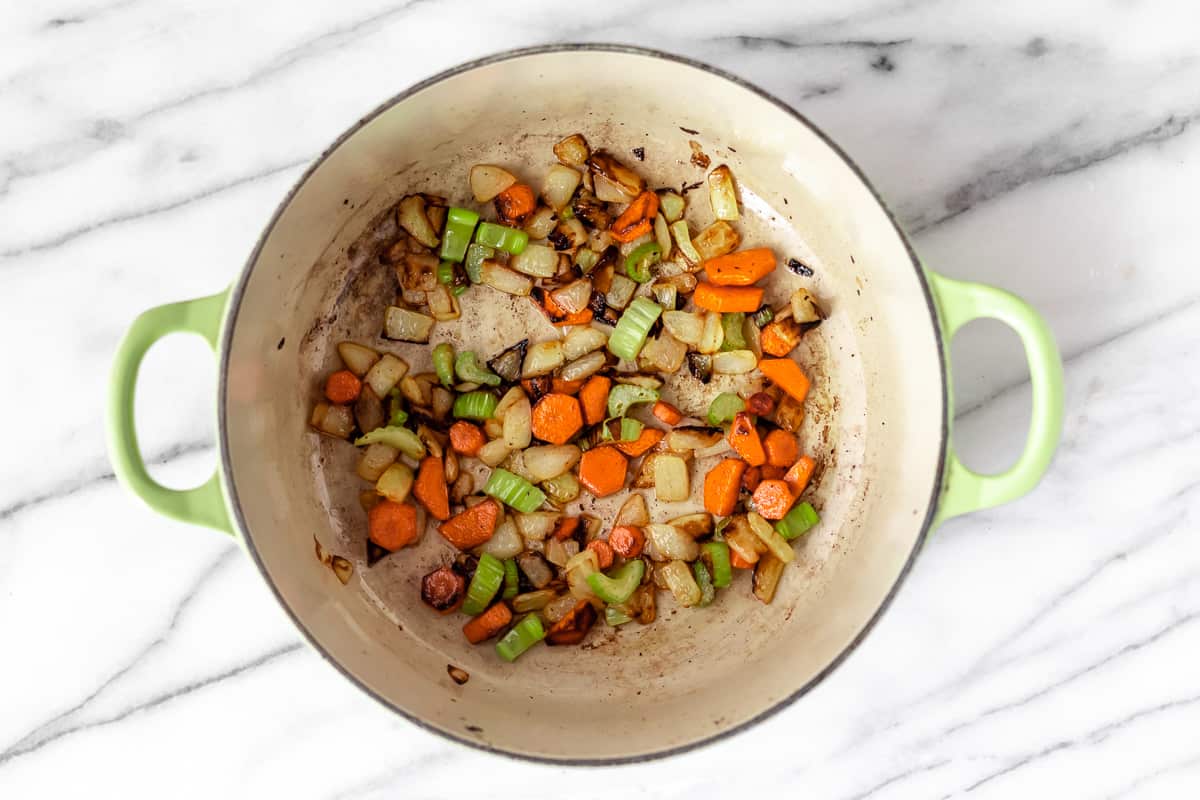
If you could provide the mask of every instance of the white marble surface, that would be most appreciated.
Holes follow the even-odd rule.
[[[945,0],[561,2],[429,0],[328,3],[149,0],[64,0],[0,5],[0,334],[8,372],[0,402],[7,437],[0,466],[0,797],[453,797],[475,778],[499,796],[707,797],[760,788],[819,798],[1195,797],[1200,791],[1200,548],[1195,537],[1200,500],[1200,18],[1184,0],[1003,3]],[[903,593],[862,648],[810,697],[748,733],[670,761],[586,773],[501,760],[430,737],[361,696],[301,643],[243,556],[223,537],[158,519],[116,487],[103,449],[102,406],[110,355],[126,324],[144,307],[219,290],[235,275],[274,205],[310,159],[351,121],[415,79],[492,50],[564,39],[641,42],[709,61],[751,79],[798,106],[853,154],[898,212],[928,264],[950,275],[995,283],[1029,297],[1049,318],[1067,358],[1067,415],[1061,455],[1040,488],[1017,504],[948,523],[928,545]],[[139,401],[141,431],[156,474],[181,486],[212,469],[212,364],[200,343],[180,338],[151,352]],[[973,465],[998,468],[1015,455],[1028,413],[1023,363],[1013,335],[981,323],[955,341],[962,448]]]

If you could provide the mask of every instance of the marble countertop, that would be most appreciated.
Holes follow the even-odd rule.
[[[7,439],[0,465],[0,797],[449,797],[474,773],[502,796],[707,797],[756,790],[823,798],[1193,797],[1200,793],[1200,549],[1194,537],[1200,511],[1200,204],[1200,25],[1192,4],[1116,2],[1005,3],[871,0],[794,4],[779,0],[677,0],[570,3],[523,0],[473,5],[462,0],[350,1],[302,10],[296,2],[63,0],[3,5],[0,18],[0,331],[9,372],[0,401]],[[902,219],[927,264],[949,275],[997,284],[1027,297],[1049,318],[1066,358],[1067,414],[1061,452],[1041,487],[1018,503],[950,522],[931,539],[904,590],[864,645],[809,697],[749,732],[672,760],[587,773],[499,759],[429,736],[361,695],[301,642],[246,559],[226,538],[158,518],[116,486],[104,449],[102,411],[111,353],[131,318],[149,306],[217,291],[233,278],[278,200],[327,141],[388,95],[451,64],[507,47],[568,39],[641,43],[711,62],[751,80],[797,106],[855,157]],[[177,486],[196,482],[213,468],[212,362],[200,341],[178,337],[149,354],[137,411],[153,474]],[[1016,455],[1028,416],[1028,386],[1017,338],[998,325],[978,323],[955,340],[959,448],[974,467],[1001,468]]]

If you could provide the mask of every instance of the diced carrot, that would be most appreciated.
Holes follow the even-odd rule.
[[[537,401],[532,414],[532,434],[539,439],[559,445],[567,443],[579,432],[583,425],[583,420],[579,403],[576,398],[566,394],[552,392],[546,394]]]
[[[638,195],[630,204],[617,218],[610,227],[611,236],[619,242],[626,243],[632,241],[650,231],[652,227],[652,221],[658,210],[658,194],[647,190]]]
[[[354,402],[360,394],[362,386],[361,380],[349,370],[340,370],[331,374],[327,379],[324,390],[325,396],[333,403],[342,405]]]
[[[766,462],[766,455],[753,420],[745,411],[736,413],[728,434],[728,442],[743,459],[752,466],[760,466]]]
[[[489,498],[460,512],[438,526],[438,530],[445,539],[460,550],[468,550],[486,542],[493,534],[499,517],[500,507],[495,499]]]
[[[674,426],[680,422],[683,418],[682,413],[673,405],[660,400],[655,403],[652,410],[653,415],[665,424]]]
[[[594,375],[587,380],[578,393],[578,397],[583,409],[584,422],[588,425],[593,425],[602,422],[605,418],[606,405],[612,381],[607,377],[599,375]]]
[[[782,480],[787,472],[787,468],[775,466],[770,464],[766,464],[760,467],[761,480]]]
[[[594,317],[592,309],[583,309],[583,310],[572,314],[568,314],[560,320],[552,322],[552,326],[559,327],[581,325],[585,325],[591,322]]]
[[[754,491],[762,480],[762,467],[756,466],[751,466],[746,469],[742,475],[741,484],[742,489],[750,493]]]
[[[719,312],[752,312],[757,310],[761,304],[764,289],[757,287],[736,287],[718,286],[705,282],[700,282],[694,292],[692,298],[693,302],[697,307]]]
[[[664,436],[664,432],[658,428],[644,427],[636,440],[628,441],[619,441],[614,443],[617,448],[630,457],[636,457],[645,453],[661,441]]]
[[[781,480],[762,480],[753,493],[752,500],[759,514],[764,518],[770,520],[778,520],[784,517],[795,501],[795,497],[791,492],[787,484]]]
[[[556,376],[552,378],[552,391],[556,393],[570,395],[576,395],[582,387],[584,382],[582,379],[576,380],[567,380]]]
[[[614,559],[614,551],[609,542],[601,539],[595,539],[587,544],[587,549],[595,552],[597,557],[598,567],[602,570],[607,569],[612,566]]]
[[[529,378],[521,379],[521,386],[529,397],[532,403],[543,396],[553,390],[553,380],[551,376],[546,375]]]
[[[598,446],[584,452],[579,464],[579,482],[596,497],[605,497],[622,489],[625,482],[628,461],[620,451],[610,446]]]
[[[472,644],[477,644],[497,635],[512,619],[512,612],[503,601],[499,601],[486,610],[463,625],[463,632],[467,640]]]
[[[597,613],[590,600],[581,599],[571,610],[551,626],[546,632],[545,642],[549,645],[570,645],[580,643],[597,620]]]
[[[795,462],[798,456],[798,445],[795,435],[779,429],[773,429],[763,440],[763,446],[766,456],[766,463],[776,467],[787,468]]]
[[[618,526],[613,529],[609,535],[608,542],[614,552],[623,558],[630,559],[641,555],[645,542],[645,536],[639,528],[631,526]]]
[[[731,549],[730,554],[730,563],[733,568],[740,569],[749,569],[755,567],[755,562],[747,561],[735,550]]]
[[[769,355],[780,357],[787,356],[799,343],[802,333],[801,327],[792,318],[777,320],[765,326],[762,330],[760,336],[760,345],[763,352]]]
[[[517,222],[535,210],[536,206],[536,198],[532,189],[527,184],[515,183],[495,197],[495,206],[500,217],[507,222]]]
[[[446,520],[450,517],[448,488],[445,478],[442,459],[434,456],[426,456],[420,463],[417,476],[412,489],[412,494],[427,510],[432,516],[439,520]]]
[[[552,534],[553,538],[559,541],[563,541],[574,536],[580,527],[581,521],[579,517],[568,516],[560,518]]]
[[[735,458],[727,458],[720,462],[706,474],[704,484],[703,500],[705,510],[716,516],[729,516],[736,506],[742,476],[747,466],[746,462]]]
[[[368,513],[368,528],[370,540],[386,550],[395,551],[413,542],[417,537],[417,509],[410,503],[399,503],[384,499],[377,503]]]
[[[759,362],[758,367],[763,374],[791,397],[800,402],[804,402],[810,387],[810,381],[795,361],[786,358],[772,359],[763,358]]]
[[[794,463],[783,478],[793,495],[798,497],[808,485],[814,472],[816,464],[815,460],[807,455],[803,455]]]
[[[703,268],[710,282],[718,286],[749,286],[768,275],[775,269],[776,259],[772,249],[763,247],[745,250],[716,257],[703,262]]]
[[[453,450],[463,455],[475,457],[486,442],[485,436],[478,426],[464,420],[459,420],[449,428],[450,443]]]

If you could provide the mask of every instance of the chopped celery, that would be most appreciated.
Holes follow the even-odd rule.
[[[479,214],[471,210],[459,207],[451,207],[448,212],[440,252],[440,257],[451,262],[458,262],[462,261],[470,243],[475,227],[479,220]]]
[[[519,593],[519,577],[517,565],[515,559],[509,559],[504,562],[504,587],[502,595],[503,599],[508,600],[513,598]]]
[[[454,371],[461,381],[496,386],[500,385],[501,378],[479,363],[477,354],[473,351],[468,350],[459,353],[454,363]]]
[[[819,522],[819,516],[815,510],[809,502],[802,502],[795,505],[782,519],[775,523],[775,530],[785,539],[790,541],[806,533]]]
[[[488,222],[484,222],[478,225],[475,236],[475,241],[480,244],[506,251],[514,255],[522,253],[528,243],[529,236],[524,231]]]
[[[393,388],[388,395],[388,426],[395,427],[403,426],[408,418],[408,413],[402,408],[402,396],[398,388]]]
[[[743,350],[747,348],[743,332],[745,314],[741,312],[724,312],[721,316],[721,320],[724,336],[723,342],[720,349],[724,351]]]
[[[634,559],[611,571],[611,576],[600,572],[593,572],[587,576],[587,582],[594,593],[602,600],[608,603],[625,603],[640,584],[644,575],[645,563],[640,559]]]
[[[432,353],[432,360],[435,372],[441,384],[447,389],[452,388],[455,382],[454,369],[455,354],[453,346],[443,341],[434,347]]]
[[[497,654],[506,661],[512,662],[531,647],[545,638],[545,631],[537,614],[531,613],[518,622],[495,646]]]
[[[626,417],[621,418],[620,441],[633,441],[638,439],[643,429],[644,425],[638,420]]]
[[[355,446],[363,446],[377,443],[386,444],[395,448],[411,458],[422,458],[425,454],[425,446],[413,431],[402,427],[389,425],[385,427],[378,428],[358,438],[355,442]]]
[[[505,578],[505,567],[500,560],[488,553],[484,553],[480,557],[477,567],[469,585],[462,609],[465,614],[475,616],[483,612],[499,590]]]
[[[719,426],[731,421],[737,413],[745,410],[745,402],[736,394],[722,391],[711,403],[707,415],[707,421],[712,426]]]
[[[530,513],[540,508],[547,498],[541,490],[525,479],[503,468],[495,468],[483,488],[483,492],[522,513]]]
[[[702,259],[692,242],[686,221],[681,219],[677,221],[670,226],[670,230],[674,236],[677,247],[687,260],[693,264],[697,265],[701,263]]]
[[[487,420],[491,418],[498,404],[498,400],[492,392],[482,391],[473,391],[458,395],[454,402],[452,412],[454,417],[460,419]]]
[[[757,327],[762,328],[774,320],[774,311],[768,306],[764,305],[753,314],[752,320]]]
[[[644,297],[639,297],[634,299],[622,315],[608,341],[608,349],[615,355],[628,361],[634,361],[641,350],[651,329],[663,310],[661,306]]]
[[[662,260],[662,247],[656,242],[646,242],[632,251],[626,259],[625,264],[625,272],[628,277],[639,283],[646,283],[652,279],[651,268]]]
[[[632,617],[622,609],[612,606],[605,607],[605,621],[608,626],[615,627],[632,621]]]
[[[472,283],[480,283],[482,279],[482,264],[484,260],[490,259],[495,256],[495,249],[478,243],[472,243],[467,249],[464,265],[465,270],[469,279]]]
[[[723,541],[710,541],[701,545],[701,554],[708,566],[711,574],[712,585],[716,588],[724,588],[730,586],[732,579],[732,571],[729,546]]]
[[[452,287],[454,283],[454,269],[455,265],[453,261],[443,259],[439,264],[436,270],[435,275],[438,282],[446,286]]]
[[[715,597],[715,592],[714,583],[708,569],[703,561],[697,560],[693,565],[693,571],[697,584],[701,591],[701,599],[697,605],[701,607],[710,605]]]
[[[607,402],[607,410],[610,417],[624,417],[632,405],[640,403],[652,403],[660,400],[660,395],[657,390],[632,384],[616,384],[610,391]]]

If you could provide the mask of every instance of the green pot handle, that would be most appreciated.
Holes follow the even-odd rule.
[[[947,347],[954,334],[965,324],[978,318],[994,318],[1009,325],[1020,337],[1026,353],[1032,389],[1032,418],[1023,454],[1011,468],[999,474],[985,475],[974,472],[963,465],[954,452],[951,436],[937,523],[959,515],[996,506],[1016,499],[1033,489],[1050,465],[1060,437],[1063,415],[1063,385],[1062,364],[1052,333],[1043,319],[1027,303],[1010,293],[985,285],[955,280],[927,271],[940,314],[944,341]]]
[[[156,482],[148,473],[139,448],[134,419],[134,398],[139,369],[145,354],[154,343],[172,332],[186,332],[201,335],[216,351],[228,291],[207,297],[156,307],[141,314],[133,323],[117,349],[110,380],[108,404],[108,446],[115,474],[119,481],[156,511],[170,518],[201,525],[232,534],[233,528],[229,520],[217,473],[199,487],[188,490],[169,489]]]

